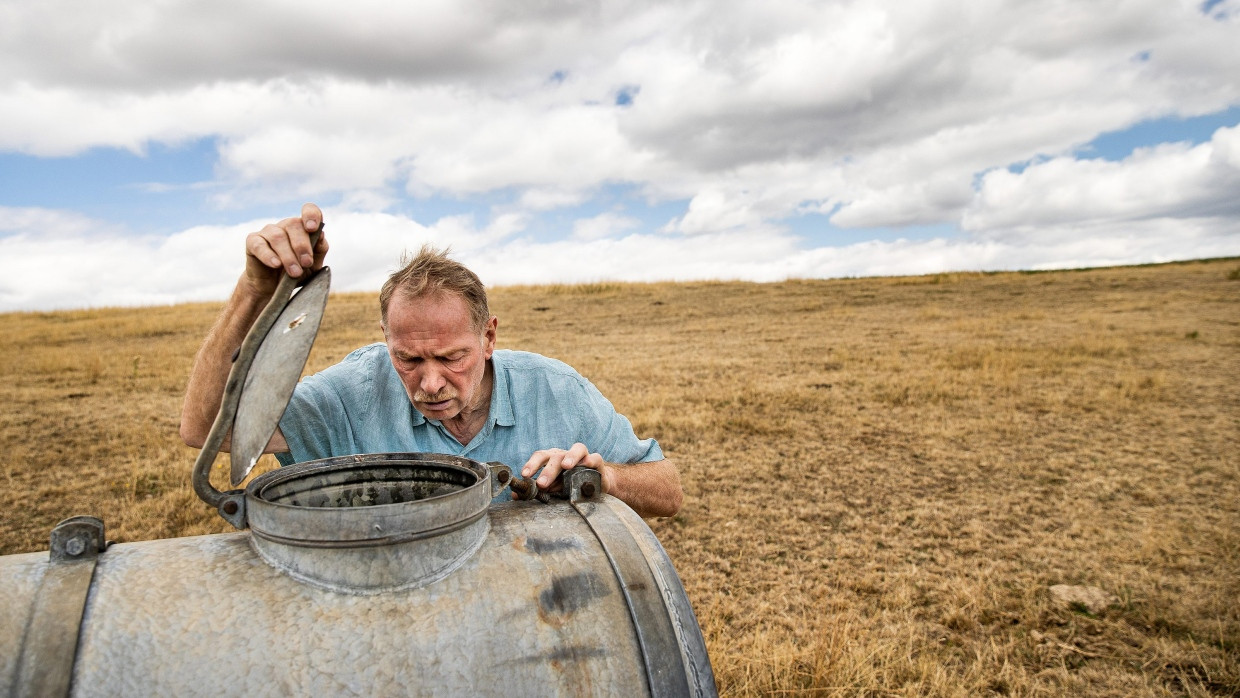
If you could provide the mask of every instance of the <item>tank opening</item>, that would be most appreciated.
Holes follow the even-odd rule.
[[[301,507],[322,508],[364,507],[424,500],[458,491],[474,485],[479,481],[479,476],[467,468],[435,463],[421,462],[405,464],[359,464],[355,467],[342,467],[302,473],[286,479],[280,479],[263,487],[256,493],[259,498],[269,502]]]

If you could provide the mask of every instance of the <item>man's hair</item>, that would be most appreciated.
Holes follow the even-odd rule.
[[[473,329],[481,331],[491,317],[485,288],[478,276],[463,265],[447,256],[448,250],[440,250],[426,243],[411,260],[406,253],[401,259],[402,268],[392,274],[385,282],[380,293],[381,320],[386,328],[388,310],[392,297],[398,292],[408,299],[424,298],[446,293],[458,296],[464,300],[470,313]]]

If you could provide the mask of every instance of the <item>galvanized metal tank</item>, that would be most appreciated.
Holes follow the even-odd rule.
[[[583,495],[598,482],[585,470],[569,480],[570,500],[490,502],[495,477],[487,466],[463,459],[425,454],[375,454],[291,466],[260,477],[249,486],[251,531],[100,547],[90,527],[77,520],[78,536],[57,543],[58,552],[0,557],[0,682],[11,695],[46,695],[52,672],[68,670],[72,695],[714,695],[715,687],[701,632],[671,562],[646,524],[622,503],[606,494]],[[77,647],[72,660],[49,656],[49,640]],[[79,601],[72,600],[75,576],[87,586]]]
[[[367,454],[308,462],[266,473],[241,490],[218,492],[205,478],[223,432],[281,413],[288,395],[236,412],[244,390],[283,393],[290,364],[287,350],[270,351],[284,340],[303,365],[326,298],[326,280],[280,301],[243,346],[211,438],[194,470],[197,493],[239,529],[237,533],[108,545],[100,520],[75,516],[52,530],[50,552],[0,557],[0,689],[11,696],[90,695],[538,695],[710,696],[717,691],[700,628],[670,560],[647,525],[621,501],[604,494],[598,472],[580,468],[564,472],[561,498],[548,497],[501,465],[436,454]],[[276,380],[247,374],[254,365],[261,375],[264,351],[281,374]],[[261,450],[275,423],[250,429]],[[272,340],[272,333],[295,334],[304,324],[310,339]],[[505,487],[527,500],[491,503]]]

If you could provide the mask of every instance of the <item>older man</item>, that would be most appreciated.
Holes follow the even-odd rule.
[[[642,516],[670,516],[678,511],[682,497],[678,473],[653,439],[638,440],[631,426],[589,381],[562,362],[526,352],[494,350],[499,319],[489,313],[484,285],[472,271],[428,247],[389,278],[380,293],[381,325],[386,342],[357,349],[340,363],[301,381],[267,448],[283,463],[358,453],[412,451],[444,453],[520,465],[523,477],[537,475],[540,488],[552,487],[561,471],[582,465],[600,470],[604,492],[621,499]],[[272,294],[283,271],[294,277],[321,267],[329,246],[323,234],[312,248],[309,234],[322,228],[323,216],[317,206],[306,204],[299,217],[286,219],[247,236],[247,268],[195,359],[182,412],[181,435],[188,445],[201,448],[218,411],[233,354]]]

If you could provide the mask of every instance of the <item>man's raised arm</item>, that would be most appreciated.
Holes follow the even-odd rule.
[[[299,278],[307,269],[320,269],[328,249],[326,237],[321,233],[315,247],[311,247],[310,234],[322,229],[323,215],[316,205],[308,203],[303,206],[299,217],[285,219],[248,236],[246,240],[246,267],[224,309],[207,335],[195,359],[188,383],[181,416],[180,434],[187,445],[200,448],[205,442],[219,409],[234,354],[244,340],[245,336],[271,297],[283,273]],[[278,428],[267,448],[268,452],[288,449]],[[222,450],[229,449],[227,439]]]

